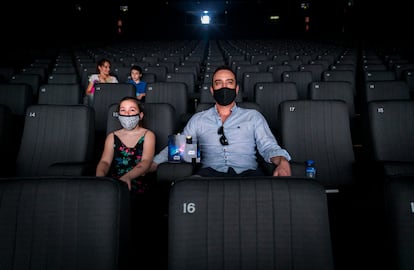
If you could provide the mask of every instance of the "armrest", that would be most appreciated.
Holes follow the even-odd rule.
[[[304,162],[300,162],[290,161],[292,176],[295,177],[303,178],[307,176],[305,174],[306,168],[306,164]]]
[[[166,162],[158,165],[157,172],[157,181],[164,182],[172,182],[180,178],[187,177],[193,175],[193,171],[194,169],[193,164],[189,163],[170,163]]]

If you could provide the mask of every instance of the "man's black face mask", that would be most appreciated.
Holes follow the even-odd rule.
[[[213,90],[213,96],[216,101],[219,105],[225,106],[228,105],[234,101],[236,97],[236,89],[232,89],[225,87],[224,87],[217,90]]]

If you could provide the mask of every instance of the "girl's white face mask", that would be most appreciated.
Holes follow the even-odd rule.
[[[131,130],[135,128],[138,125],[140,118],[139,114],[135,115],[118,115],[118,118],[122,127],[126,129],[127,130]]]

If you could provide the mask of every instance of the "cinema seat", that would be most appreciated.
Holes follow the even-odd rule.
[[[123,182],[108,178],[86,177],[36,177],[12,178],[0,179],[0,263],[2,269],[24,270],[31,269],[62,269],[85,270],[95,269],[106,270],[115,270],[128,269],[130,245],[130,206],[129,193],[127,187]]]
[[[330,270],[334,269],[329,226],[327,202],[323,186],[316,182],[305,179],[265,177],[261,178],[249,178],[191,177],[178,180],[171,188],[168,219],[168,270],[199,269],[252,269],[259,270],[263,269]]]

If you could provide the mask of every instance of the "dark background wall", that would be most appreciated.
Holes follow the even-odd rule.
[[[411,20],[411,11],[408,7],[408,1],[398,0],[382,3],[372,0],[309,0],[309,10],[300,9],[302,1],[294,0],[277,1],[273,0],[200,1],[158,0],[143,1],[131,0],[103,0],[99,1],[77,0],[66,0],[49,3],[36,1],[22,3],[18,2],[4,3],[0,18],[3,47],[15,50],[42,47],[52,48],[97,42],[102,43],[129,40],[168,39],[188,39],[211,38],[221,39],[242,38],[276,38],[288,36],[318,38],[342,38],[358,42],[397,44],[411,48],[410,35],[413,24]],[[216,9],[221,23],[207,27],[194,23],[198,21],[191,18],[191,14],[205,8]],[[276,23],[268,22],[269,15],[279,14],[282,18]],[[309,31],[305,31],[304,16],[310,16]],[[117,22],[121,18],[123,22],[122,33],[117,33]],[[127,5],[129,9],[128,13],[120,12],[120,5]]]

